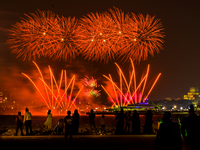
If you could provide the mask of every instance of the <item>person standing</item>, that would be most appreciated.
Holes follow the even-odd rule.
[[[44,124],[47,128],[49,130],[51,130],[52,122],[52,117],[51,110],[48,110],[47,117],[47,118]]]
[[[140,118],[138,113],[137,110],[134,110],[134,113],[132,115],[132,134],[140,134],[141,133],[140,128]]]
[[[67,111],[67,115],[64,119],[65,125],[65,144],[67,144],[68,138],[69,135],[70,137],[70,143],[72,143],[72,133],[73,121],[73,117],[71,115],[71,111]]]
[[[159,149],[166,150],[172,149],[177,150],[181,150],[182,148],[182,143],[181,139],[180,128],[178,123],[172,122],[171,115],[171,113],[169,112],[165,112],[163,118],[163,123],[161,123],[159,129],[157,133],[156,140],[155,150],[161,150]]]
[[[152,134],[153,133],[152,128],[153,119],[152,121],[153,114],[149,109],[145,115],[145,120],[144,133],[147,134]]]
[[[131,113],[129,110],[127,113],[126,111],[125,120],[125,124],[126,122],[125,129],[125,134],[127,131],[127,134],[130,134],[130,130],[131,118]],[[127,130],[128,128],[128,132]]]
[[[200,131],[200,117],[196,114],[194,110],[194,106],[190,104],[189,115],[182,120],[181,125],[182,123],[181,129],[183,137],[186,143],[187,149],[188,149],[190,150],[190,149],[194,150],[199,149]]]
[[[105,134],[105,126],[106,122],[105,119],[104,114],[102,114],[102,118],[100,119],[101,129],[101,133],[102,135]]]
[[[24,116],[24,118],[23,122],[25,123],[26,129],[26,135],[29,135],[28,129],[30,129],[30,134],[32,134],[32,116],[27,107],[25,110],[26,112]]]
[[[118,134],[122,135],[124,132],[124,125],[125,115],[122,107],[120,113],[118,113],[117,117],[116,115],[116,120],[118,120],[118,124],[117,122],[118,126],[117,124],[118,128],[117,134]]]
[[[73,119],[73,134],[77,135],[78,134],[79,126],[79,118],[80,116],[77,109],[74,110]]]
[[[91,109],[91,111],[89,115],[89,120],[91,132],[92,134],[92,126],[94,126],[95,133],[96,135],[96,131],[95,120],[95,114],[93,113],[93,109]]]
[[[119,115],[118,111],[115,112],[115,116],[116,126],[115,135],[118,135],[119,133],[119,119],[118,115]]]
[[[21,116],[21,112],[18,112],[18,116],[16,118],[17,126],[16,130],[16,134],[15,134],[17,137],[18,133],[18,132],[19,127],[21,131],[21,135],[23,135],[22,124],[23,126],[23,117]]]

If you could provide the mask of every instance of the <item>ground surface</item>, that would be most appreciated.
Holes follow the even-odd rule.
[[[77,135],[73,136],[73,142],[70,146],[68,142],[67,146],[65,146],[64,140],[64,136],[62,135],[57,136],[57,135],[49,135],[45,136],[1,136],[0,139],[0,146],[6,149],[13,149],[18,148],[21,150],[26,150],[24,149],[33,150],[52,150],[69,149],[78,150],[76,149],[85,150],[108,150],[106,149],[113,150],[153,150],[155,145],[155,143],[156,135],[102,135],[104,136],[96,135]],[[184,143],[183,141],[183,145],[184,147]],[[183,146],[183,150],[185,149]]]

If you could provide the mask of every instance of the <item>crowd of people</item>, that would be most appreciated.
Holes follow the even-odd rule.
[[[132,116],[130,111],[125,113],[124,112],[122,108],[120,112],[116,112],[115,116],[116,124],[116,128],[115,133],[116,135],[125,134],[139,134],[141,133],[140,128],[140,118],[138,112],[135,110]],[[77,109],[76,108],[72,116],[71,111],[67,111],[67,116],[63,119],[59,119],[56,125],[53,130],[54,131],[59,134],[59,133],[63,133],[65,128],[65,133],[70,134],[68,135],[75,134],[79,134],[79,120],[80,116]],[[18,116],[16,118],[17,126],[16,131],[16,135],[18,135],[18,131],[20,128],[21,132],[21,136],[22,134],[23,136],[22,125],[25,124],[26,131],[26,135],[30,135],[33,133],[32,130],[32,116],[27,107],[25,110],[24,119],[21,115],[21,112],[18,112]],[[152,134],[153,133],[152,129],[152,125],[153,121],[152,119],[153,113],[152,115],[151,111],[147,111],[146,116],[144,133],[148,134]],[[90,134],[97,134],[97,131],[95,123],[95,114],[92,108],[91,110],[88,116],[89,116]],[[46,121],[45,120],[44,124],[47,130],[51,130],[52,128],[52,122],[53,118],[52,117],[51,110],[48,110]],[[101,129],[101,135],[105,135],[106,133],[106,122],[104,114],[102,114],[102,116],[100,120]],[[131,129],[131,124],[132,126],[132,132]]]
[[[191,105],[189,111],[188,117],[184,117],[179,123],[172,122],[171,113],[166,111],[163,116],[163,120],[161,124],[157,133],[156,140],[156,144],[155,149],[160,149],[162,146],[162,149],[169,149],[172,147],[177,150],[182,149],[181,136],[182,135],[186,142],[188,149],[196,147],[200,138],[200,117],[195,113],[193,105]],[[131,115],[130,111],[124,113],[122,108],[120,112],[116,112],[115,116],[116,124],[115,135],[130,134],[141,134],[140,125],[140,117],[136,109]],[[76,135],[79,134],[79,122],[80,116],[76,108],[72,116],[71,111],[67,111],[67,115],[64,119],[60,119],[53,130],[58,133],[65,133],[65,142],[67,142],[69,137],[71,143],[72,139],[72,135]],[[23,135],[22,125],[25,124],[26,131],[26,135],[32,135],[32,116],[27,107],[25,110],[26,111],[23,118],[21,115],[21,112],[18,112],[18,116],[16,118],[17,127],[16,130],[16,135],[18,134],[18,130],[21,129],[21,135]],[[152,116],[153,118],[153,113],[149,110],[146,111],[145,117],[144,134],[153,134],[152,126],[153,122]],[[87,117],[89,117],[90,133],[93,134],[97,134],[97,131],[95,123],[95,114],[92,109]],[[49,131],[52,127],[52,115],[50,109],[47,114],[47,118],[44,124]],[[106,134],[106,121],[103,113],[100,120],[101,130],[101,134],[104,135]]]

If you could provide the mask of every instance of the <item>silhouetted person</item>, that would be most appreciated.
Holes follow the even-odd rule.
[[[194,110],[194,106],[192,105],[190,105],[189,114],[189,116],[183,119],[182,122],[182,127],[181,127],[183,138],[185,139],[186,143],[188,149],[199,149],[198,146],[199,148],[200,132],[200,120],[199,116],[196,115]]]
[[[135,109],[134,112],[132,115],[132,134],[140,134],[141,133],[140,128],[140,119],[139,115]]]
[[[182,149],[181,136],[180,131],[180,127],[178,123],[176,123],[172,122],[171,115],[171,113],[169,112],[165,112],[163,118],[163,123],[161,123],[159,129],[157,133],[156,142],[156,148],[154,149],[158,150],[162,149],[163,150],[170,150],[168,149],[176,150],[180,150]]]
[[[123,134],[124,132],[124,125],[125,115],[123,111],[123,109],[122,107],[120,113],[117,114],[116,118],[118,121],[118,134]]]
[[[125,120],[125,132],[127,132],[127,134],[130,134],[130,130],[131,118],[131,113],[129,110],[127,113],[126,111]]]
[[[102,118],[100,119],[101,129],[101,134],[105,134],[105,126],[106,122],[105,119],[104,114],[102,114]]]
[[[44,124],[47,128],[49,130],[51,130],[52,122],[52,117],[51,110],[48,110],[47,117],[47,118]]]
[[[29,135],[28,129],[30,129],[30,134],[32,134],[32,116],[27,107],[25,110],[26,112],[25,113],[23,122],[25,123],[26,129],[26,135]]]
[[[73,116],[73,134],[77,135],[78,134],[79,126],[79,117],[80,117],[77,109],[75,109]]]
[[[72,133],[73,123],[72,125],[73,121],[73,117],[71,115],[71,111],[67,111],[67,115],[64,119],[65,125],[65,144],[67,144],[68,138],[69,135],[70,139],[70,143],[72,143]]]
[[[95,120],[95,114],[93,113],[93,109],[91,109],[91,111],[89,115],[89,120],[91,133],[92,133],[92,129],[94,129],[91,127],[94,127],[95,133],[96,135],[96,131]]]
[[[21,133],[22,136],[23,134],[22,126],[23,124],[23,117],[21,116],[21,112],[18,112],[18,116],[16,118],[17,127],[16,130],[16,137],[18,134],[18,130],[20,127]]]
[[[145,115],[145,120],[144,133],[147,134],[152,134],[153,133],[152,129],[152,125],[153,121],[152,119],[153,115],[151,111],[149,109]]]
[[[118,135],[119,133],[119,119],[118,114],[119,114],[117,110],[115,113],[116,127],[115,134]]]

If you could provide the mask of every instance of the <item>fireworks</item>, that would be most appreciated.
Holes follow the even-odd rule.
[[[49,57],[55,60],[60,59],[69,60],[74,59],[76,55],[80,54],[90,61],[98,61],[106,63],[110,60],[113,60],[119,58],[124,61],[128,61],[131,56],[133,61],[147,60],[149,54],[153,56],[155,51],[157,54],[161,48],[162,51],[163,37],[164,39],[163,27],[159,19],[156,18],[149,15],[143,16],[142,14],[136,15],[133,13],[128,13],[126,14],[121,10],[115,7],[107,12],[99,13],[91,13],[76,21],[76,19],[69,17],[67,18],[58,16],[50,11],[39,11],[35,14],[33,13],[25,19],[18,23],[16,23],[10,31],[9,38],[7,42],[12,50],[12,53],[17,54],[17,57],[21,57],[25,60],[26,59],[31,60],[31,58],[42,57]]]
[[[135,68],[132,59],[130,59],[132,68],[132,72],[130,74],[130,78],[129,83],[125,77],[124,73],[123,73],[121,68],[119,67],[117,63],[115,63],[118,69],[119,76],[120,78],[120,82],[118,86],[117,83],[114,82],[110,74],[107,76],[104,75],[105,78],[109,80],[112,85],[112,92],[108,92],[108,91],[102,84],[102,88],[104,89],[108,96],[108,98],[113,104],[113,106],[125,106],[129,104],[135,104],[146,101],[146,100],[154,87],[159,78],[161,74],[162,73],[159,73],[152,85],[150,89],[147,92],[146,88],[147,80],[149,72],[150,65],[148,65],[146,73],[141,79],[141,80],[137,86],[136,81]]]
[[[126,29],[126,34],[127,38],[126,47],[120,52],[120,56],[126,61],[130,57],[134,60],[139,62],[142,60],[146,60],[149,54],[153,56],[155,51],[158,53],[160,49],[163,49],[162,46],[164,35],[162,31],[163,29],[162,25],[159,19],[154,20],[155,16],[151,17],[151,16],[147,14],[145,18],[141,13],[137,16],[133,13],[131,13],[131,16],[129,20],[130,20],[125,29]]]
[[[96,78],[95,80],[92,76],[91,80],[87,75],[82,81],[83,81],[83,84],[87,87],[88,87],[92,88],[97,87],[97,83]]]
[[[20,23],[16,23],[10,31],[9,36],[7,43],[11,45],[10,48],[14,50],[11,52],[17,54],[17,57],[22,57],[24,61],[25,59],[31,60],[32,58],[49,57],[53,59],[71,59],[75,57],[77,50],[74,46],[74,38],[76,30],[76,22],[75,18],[71,18],[59,17],[50,11],[44,12],[46,11],[39,11],[35,13],[37,14],[31,13],[30,16],[26,15],[28,19],[22,19]]]
[[[99,87],[97,86],[97,82],[96,79],[92,78],[94,77],[90,78],[86,76],[82,81],[84,86],[85,86],[85,91],[86,89],[85,94],[86,95],[92,97],[90,96],[94,96],[97,97],[101,95],[100,92],[100,90],[96,90],[95,88]]]
[[[79,21],[79,27],[78,33],[79,31],[78,38],[78,47],[79,47],[81,51],[79,52],[86,58],[93,61],[98,61],[98,60],[106,62],[115,58],[116,49],[113,49],[114,42],[112,37],[113,35],[113,27],[112,29],[113,24],[113,20],[112,20],[110,15],[106,12],[104,13],[100,13],[92,14],[94,13],[89,14],[83,18]]]
[[[43,101],[49,109],[53,109],[57,108],[69,110],[73,105],[76,109],[76,107],[75,103],[76,99],[83,87],[83,86],[81,87],[73,99],[73,94],[75,79],[75,75],[73,76],[69,82],[68,84],[67,81],[67,75],[65,70],[63,71],[62,69],[59,82],[57,82],[53,74],[51,67],[49,65],[50,81],[46,82],[40,69],[36,63],[34,62],[33,62],[37,68],[40,74],[40,78],[39,78],[41,82],[40,84],[43,85],[43,88],[42,88],[38,85],[27,75],[23,73],[22,74],[28,78],[37,90],[39,93]],[[64,84],[64,89],[62,89],[62,84]],[[49,85],[46,83],[50,83]]]

